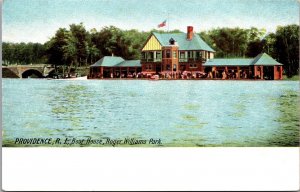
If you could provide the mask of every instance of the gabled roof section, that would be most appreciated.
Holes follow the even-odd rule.
[[[145,50],[161,50],[161,46],[162,46],[158,39],[157,38],[152,32],[151,34],[144,43],[141,49],[142,51]]]
[[[252,65],[262,65],[267,66],[282,65],[282,64],[278,62],[270,56],[269,55],[265,53],[262,53],[258,55],[253,59]]]
[[[202,39],[198,34],[194,33],[193,36],[192,40],[187,40],[187,34],[185,33],[161,33],[153,32],[152,34],[155,36],[162,46],[168,46],[169,44],[169,40],[172,38],[176,41],[179,47],[179,50],[203,50],[208,51],[215,52],[207,43],[202,40]]]
[[[253,59],[249,58],[251,59],[240,58],[226,59],[220,59],[216,58],[218,59],[210,59],[206,61],[203,65],[204,66],[250,66],[253,60]]]
[[[110,67],[114,66],[124,61],[124,59],[120,57],[110,56],[104,56],[103,58],[97,61],[97,62],[90,66],[91,67],[97,67],[101,66]]]
[[[126,60],[116,65],[115,67],[141,67],[141,65],[140,60]]]

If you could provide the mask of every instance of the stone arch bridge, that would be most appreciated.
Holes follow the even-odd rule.
[[[42,78],[49,76],[50,73],[54,72],[55,68],[50,64],[32,64],[30,65],[18,65],[2,66],[2,75],[5,79],[5,77],[12,78],[27,78],[32,76],[33,74],[35,77]]]

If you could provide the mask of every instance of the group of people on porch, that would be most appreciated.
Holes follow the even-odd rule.
[[[236,70],[213,70],[208,72],[206,78],[211,79],[243,79],[252,78],[252,71],[248,71],[248,72],[244,70],[240,70],[239,72]]]

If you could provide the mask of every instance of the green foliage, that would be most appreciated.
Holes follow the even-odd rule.
[[[43,63],[47,61],[46,55],[45,46],[39,43],[11,43],[3,42],[2,45],[2,52],[3,64],[7,65],[16,64],[31,64]]]
[[[67,36],[68,31],[64,28],[59,28],[61,29],[58,29],[54,37],[51,38],[50,41],[47,42],[43,45],[45,45],[48,58],[48,62],[52,64],[58,65],[62,65],[65,63],[65,59],[63,47],[67,46]]]
[[[283,27],[279,26],[277,29],[273,46],[274,51],[273,55],[277,58],[279,62],[283,63],[284,65],[285,74],[289,77],[291,77],[299,73],[299,25],[289,25]]]
[[[207,32],[201,32],[200,35],[210,46],[216,50],[216,57],[242,57],[249,56],[254,54],[250,51],[254,48],[249,49],[249,43],[253,42],[257,42],[264,34],[264,30],[259,30],[255,28],[248,29],[234,28],[216,28],[218,29],[213,29]],[[256,44],[252,43],[252,47]]]

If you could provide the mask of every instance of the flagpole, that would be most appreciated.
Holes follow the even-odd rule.
[[[170,22],[169,17],[169,11],[168,13],[168,31],[167,31],[169,34],[169,26]]]

